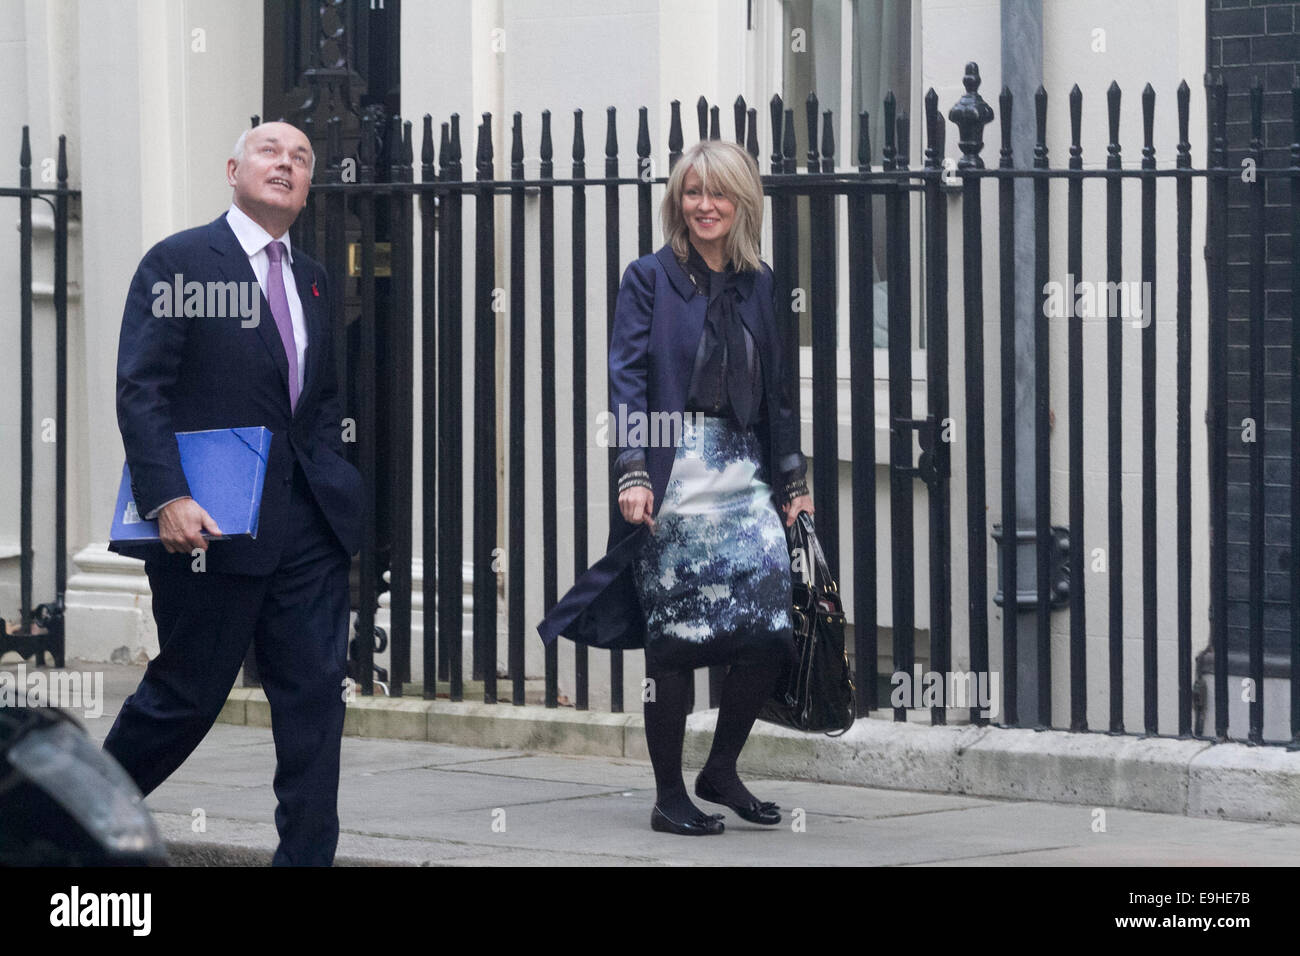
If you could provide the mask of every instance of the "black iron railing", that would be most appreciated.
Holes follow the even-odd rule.
[[[1264,400],[1265,349],[1280,344],[1265,337],[1267,236],[1289,233],[1291,420],[1300,418],[1300,199],[1300,88],[1290,90],[1295,134],[1288,165],[1265,165],[1261,88],[1250,91],[1250,179],[1228,162],[1227,90],[1208,80],[1209,152],[1205,169],[1192,168],[1188,85],[1175,92],[1178,133],[1173,165],[1157,167],[1152,87],[1140,96],[1143,136],[1139,166],[1124,166],[1120,140],[1121,90],[1112,83],[1105,102],[1109,135],[1104,165],[1085,166],[1082,145],[1083,95],[1077,86],[1067,96],[1070,142],[1067,168],[1052,168],[1047,147],[1048,94],[1034,95],[1035,143],[1025,148],[1011,139],[1012,93],[999,96],[998,116],[980,95],[978,68],[969,64],[963,93],[946,118],[956,126],[960,160],[945,158],[945,120],[933,91],[926,95],[921,167],[912,169],[908,119],[887,96],[879,165],[860,114],[855,170],[836,163],[833,116],[811,95],[804,108],[806,159],[798,169],[796,113],[775,96],[770,105],[771,152],[763,182],[770,209],[772,261],[781,301],[788,302],[806,272],[812,376],[812,453],[818,529],[831,568],[839,576],[838,305],[846,282],[849,382],[853,650],[863,713],[883,706],[878,689],[917,663],[914,509],[928,509],[929,669],[945,675],[963,648],[972,674],[1006,674],[997,724],[1090,730],[1088,664],[1105,677],[1105,730],[1122,734],[1140,692],[1141,733],[1200,737],[1199,715],[1213,702],[1215,740],[1229,740],[1229,672],[1240,657],[1251,692],[1246,740],[1264,741],[1265,577]],[[364,693],[372,693],[375,612],[388,565],[392,693],[410,681],[413,427],[420,415],[427,608],[423,647],[424,697],[464,698],[462,556],[468,543],[473,574],[471,680],[481,681],[484,701],[497,702],[499,573],[505,571],[506,673],[513,704],[526,701],[525,651],[537,616],[557,601],[560,579],[588,567],[588,415],[604,398],[586,376],[589,319],[588,268],[604,262],[606,348],[623,267],[654,248],[653,153],[646,108],[639,111],[633,176],[619,150],[617,114],[606,114],[603,176],[587,177],[582,111],[575,111],[568,178],[556,177],[550,112],[542,113],[538,177],[526,177],[522,116],[513,115],[508,179],[497,179],[489,113],[478,126],[472,177],[466,179],[458,115],[435,127],[424,117],[417,182],[410,122],[378,128],[367,116],[357,157],[342,156],[337,121],[330,123],[328,155],[294,239],[328,268],[339,374],[362,383],[346,413],[356,421],[353,456],[366,478],[366,542],[360,561],[357,666]],[[1062,230],[1048,209],[1054,182],[1066,189],[1065,258],[1070,283],[1084,277],[1084,230],[1104,237],[1104,294],[1140,281],[1147,309],[1172,301],[1172,353],[1149,311],[1137,342],[1141,390],[1134,415],[1122,387],[1125,344],[1115,298],[1105,310],[1105,350],[1085,353],[1085,316],[1072,308],[1058,340],[1049,307],[1052,244]],[[887,302],[890,582],[878,581],[874,242],[883,232]],[[56,208],[56,312],[59,324],[59,437],[63,435],[64,350],[67,188],[63,161],[57,190],[32,190],[26,148],[19,197],[22,218],[24,356],[30,353],[30,201],[42,197]],[[998,410],[1000,511],[1012,526],[997,534],[1002,612],[1000,662],[991,650],[986,408]],[[1052,527],[1050,349],[1064,340],[1066,528]],[[1193,510],[1192,364],[1203,347],[1208,379],[1208,512]],[[1288,666],[1291,741],[1300,740],[1300,523],[1291,520]],[[1194,545],[1208,550],[1210,691],[1197,697],[1192,602]],[[964,473],[966,607],[953,609],[952,446]],[[1192,308],[1194,183],[1205,181],[1207,290],[1204,322]],[[30,614],[30,360],[24,361],[23,620]],[[997,268],[999,391],[986,397],[984,282]],[[1248,468],[1248,540],[1228,541],[1229,458]],[[1053,612],[1068,615],[1068,705],[1053,708]],[[1157,465],[1173,447],[1173,551],[1161,555]],[[1030,181],[1032,284],[1017,270],[1017,180]],[[1125,180],[1139,181],[1138,273],[1125,276]],[[1239,317],[1250,329],[1240,398],[1229,391],[1228,322]],[[571,686],[577,708],[590,707],[593,666],[607,654],[576,648]],[[1232,208],[1246,209],[1252,237],[1234,274],[1224,225]],[[1175,644],[1175,720],[1162,722],[1161,641]],[[1105,588],[1104,649],[1088,650],[1087,588]],[[892,674],[879,673],[880,587],[891,588]],[[997,264],[985,262],[984,180],[997,182]],[[1032,448],[1017,442],[1017,384],[1033,379]],[[734,137],[759,161],[757,110],[734,105]],[[497,381],[497,321],[502,270],[508,277],[506,382]],[[1173,249],[1157,242],[1159,181],[1173,181]],[[924,313],[926,407],[912,406],[912,357]],[[1017,528],[1019,462],[1032,458],[1033,520]],[[1230,601],[1228,549],[1246,547],[1245,601]],[[603,250],[588,249],[588,190],[604,199]],[[949,206],[961,203],[960,279],[949,277]],[[950,282],[960,280],[960,363],[949,356]],[[553,645],[544,653],[544,702],[560,704],[559,657]],[[1090,428],[1104,450],[1104,493],[1086,482]],[[419,271],[422,393],[414,396],[414,278]],[[570,248],[556,249],[555,196],[566,193],[571,211]],[[607,655],[611,710],[624,710],[622,656]],[[1229,454],[1239,430],[1228,399],[1260,425],[1256,440]],[[377,220],[390,234],[388,292],[378,289]],[[504,497],[498,487],[497,405],[508,409]],[[983,129],[998,118],[1002,136],[996,169],[983,165]],[[680,106],[674,101],[667,143],[670,170],[684,143]],[[1140,608],[1125,607],[1124,570],[1141,561]],[[386,484],[380,488],[376,441],[385,414],[391,448]],[[719,137],[719,109],[698,102],[699,137]],[[1125,639],[1141,640],[1141,682],[1124,673]],[[573,303],[565,315],[556,310],[557,269],[568,267]],[[563,495],[573,498],[572,549],[558,546]],[[1107,513],[1105,541],[1085,541],[1085,517],[1099,508]],[[462,356],[473,349],[473,405],[462,409]],[[509,219],[509,261],[498,261],[497,202]],[[1105,394],[1106,425],[1084,413],[1084,392]],[[1032,342],[1017,325],[1016,303],[1033,297]],[[1156,296],[1159,264],[1174,255],[1175,287]],[[557,382],[560,331],[571,349],[572,378]],[[1228,614],[1244,610],[1243,647],[1229,646]],[[952,367],[960,373],[964,411],[955,419],[949,398]],[[348,277],[348,229],[360,234],[359,274]],[[1033,650],[1032,700],[1023,700],[1016,680]],[[624,209],[636,222],[636,252],[619,244]],[[1173,381],[1173,417],[1158,415],[1162,376]],[[1289,474],[1300,475],[1300,429],[1290,429]],[[941,724],[959,702],[942,697],[924,704]],[[540,526],[543,562],[528,566],[525,544]],[[527,511],[527,484],[541,483],[541,521]],[[1104,185],[1104,209],[1084,205],[1089,181]],[[524,605],[527,580],[541,581],[542,609]],[[579,478],[571,490],[558,487],[561,454]],[[59,507],[57,593],[63,589],[63,507]],[[1227,292],[1239,272],[1250,290],[1242,308]],[[801,341],[796,314],[783,313],[789,349]],[[561,448],[556,423],[567,412],[575,438]],[[1140,509],[1140,533],[1126,535],[1125,510]],[[1143,451],[1130,462],[1122,446],[1136,431]],[[507,537],[503,563],[496,536],[501,501]],[[1030,542],[1033,574],[1017,556],[1017,540]],[[1300,514],[1300,481],[1291,479],[1290,511]],[[471,210],[475,243],[467,254],[463,224]],[[540,434],[540,457],[526,456],[528,434]],[[472,486],[462,487],[461,466],[472,455]],[[920,269],[922,298],[910,295],[912,269]],[[922,255],[908,233],[919,212]],[[525,385],[535,362],[541,366],[537,393]],[[473,255],[472,291],[463,282],[466,254]],[[344,288],[356,294],[356,317],[346,314]],[[847,240],[847,274],[837,274],[838,252]],[[472,540],[462,540],[464,510],[472,513]],[[971,721],[987,722],[978,704],[967,701]],[[541,342],[536,355],[524,345],[534,327]],[[1106,574],[1088,572],[1100,547]]]
[[[972,673],[989,673],[990,659],[982,183],[998,181],[999,410],[1002,515],[1016,515],[1018,459],[1033,455],[1034,499],[1031,527],[999,535],[1004,724],[1051,727],[1053,715],[1051,613],[1068,613],[1069,729],[1088,731],[1087,622],[1084,601],[1092,550],[1084,548],[1084,513],[1106,509],[1107,678],[1109,732],[1126,732],[1125,635],[1140,634],[1142,734],[1172,733],[1161,725],[1157,647],[1173,634],[1177,659],[1176,735],[1193,735],[1192,535],[1201,535],[1210,552],[1211,649],[1214,660],[1226,660],[1223,220],[1228,185],[1241,171],[1227,166],[1222,84],[1208,86],[1213,136],[1207,169],[1193,169],[1185,82],[1176,92],[1178,139],[1174,165],[1159,169],[1154,141],[1155,91],[1142,92],[1143,133],[1140,167],[1125,167],[1119,140],[1121,92],[1114,83],[1106,95],[1109,132],[1105,167],[1085,168],[1081,141],[1083,96],[1077,85],[1067,97],[1070,131],[1068,168],[1051,168],[1047,145],[1048,94],[1039,88],[1031,162],[1011,142],[1012,94],[999,96],[1001,146],[996,169],[984,168],[983,128],[995,118],[970,64],[964,94],[947,115],[958,131],[959,161],[945,160],[945,123],[933,91],[925,99],[926,141],[921,168],[911,168],[908,119],[885,99],[885,141],[875,166],[863,112],[854,171],[836,166],[833,117],[810,96],[805,109],[807,157],[797,168],[795,111],[771,100],[772,151],[763,178],[772,226],[770,255],[783,302],[797,286],[801,256],[808,256],[817,529],[834,572],[839,573],[837,307],[841,282],[848,282],[854,652],[864,712],[879,707],[872,242],[883,227],[887,289],[891,619],[893,673],[911,673],[916,658],[914,507],[928,507],[930,670],[951,670],[954,632],[963,637]],[[374,259],[363,250],[375,204],[389,203],[398,222],[391,259],[408,303],[413,264],[411,197],[418,198],[423,312],[424,555],[438,555],[436,628],[429,628],[424,645],[425,694],[462,698],[461,512],[473,511],[473,677],[482,680],[484,701],[496,701],[498,570],[506,570],[507,673],[512,701],[523,703],[525,642],[535,638],[525,605],[523,579],[536,574],[542,582],[543,605],[557,600],[562,565],[579,574],[593,560],[587,549],[589,488],[575,483],[572,551],[557,546],[559,497],[556,475],[561,453],[586,475],[588,412],[602,398],[584,376],[589,339],[587,190],[600,188],[604,200],[604,304],[607,346],[620,273],[634,252],[620,246],[620,218],[630,191],[639,255],[653,250],[652,147],[645,107],[639,111],[634,176],[624,175],[612,107],[606,115],[604,176],[587,176],[582,111],[576,111],[569,178],[556,178],[549,111],[542,114],[538,178],[527,178],[519,114],[513,120],[509,178],[496,180],[489,113],[478,128],[473,179],[464,179],[457,116],[442,124],[438,150],[426,115],[419,182],[412,181],[410,124],[396,121],[388,135],[402,144],[387,183],[373,183],[373,143],[361,155],[356,184],[341,181],[344,156],[332,155],[313,199],[341,229],[344,195],[356,195],[363,230],[361,342],[370,343]],[[1172,294],[1175,350],[1163,360],[1150,315],[1139,338],[1141,394],[1137,416],[1128,411],[1120,382],[1125,353],[1120,316],[1106,320],[1105,358],[1096,375],[1085,370],[1084,315],[1070,314],[1065,330],[1068,528],[1051,526],[1049,364],[1053,322],[1046,309],[1054,232],[1048,205],[1053,182],[1067,190],[1064,256],[1071,281],[1084,275],[1084,229],[1105,229],[1105,289],[1140,280],[1153,308],[1160,255],[1157,244],[1157,183],[1174,179],[1176,284]],[[1249,448],[1252,472],[1249,660],[1256,693],[1246,738],[1262,742],[1262,441]],[[566,318],[573,353],[570,407],[557,400],[555,191],[567,191],[573,216],[568,260],[574,305]],[[953,421],[949,410],[948,205],[960,202],[964,421]],[[1209,366],[1209,520],[1192,512],[1191,371],[1193,350],[1204,346]],[[1032,289],[1036,301],[1029,364],[1017,357],[1017,179],[1032,181]],[[497,381],[494,295],[500,273],[496,249],[495,199],[504,197],[509,217],[509,348],[505,384]],[[965,613],[953,615],[950,477],[953,444],[961,446],[965,474]],[[1192,322],[1192,213],[1194,179],[1206,180],[1210,223],[1207,239],[1208,322]],[[1084,387],[1104,389],[1106,404],[1104,497],[1086,486]],[[1160,556],[1157,449],[1172,429],[1176,525],[1174,552]],[[926,408],[912,408],[913,268],[922,269],[927,380]],[[409,580],[392,575],[393,683],[409,679]],[[460,464],[466,450],[461,395],[462,329],[473,328],[474,406],[469,451],[473,454],[473,488],[461,489]],[[1018,620],[1022,579],[1033,582],[1034,700],[1019,700],[1017,677],[1024,622]],[[1124,180],[1140,180],[1139,275],[1125,277]],[[541,533],[547,543],[541,567],[527,567],[524,484],[542,482]],[[1253,192],[1252,322],[1262,308],[1263,186]],[[1017,447],[1016,381],[1030,369],[1034,380],[1032,448]],[[409,441],[394,466],[392,520],[410,524]],[[1266,168],[1253,114],[1257,182],[1289,178],[1296,218],[1300,146],[1286,168]],[[464,203],[474,204],[474,301],[466,303],[462,280]],[[506,444],[507,495],[496,488],[497,401],[506,400],[511,428]],[[757,111],[735,103],[735,138],[759,161]],[[572,685],[579,708],[588,707],[592,654],[577,647]],[[1215,669],[1215,738],[1227,739],[1227,667]],[[1141,560],[1141,606],[1125,615],[1124,570],[1129,557]],[[1172,422],[1156,416],[1161,363],[1172,366],[1175,416]],[[1176,566],[1173,619],[1161,619],[1159,563]],[[1263,341],[1251,341],[1251,406],[1262,410]],[[545,704],[556,707],[560,676],[553,646],[545,654]],[[612,710],[623,710],[622,655],[608,655]],[[673,102],[668,147],[669,168],[682,156],[682,116]],[[719,136],[719,107],[696,104],[699,136]],[[495,564],[498,499],[505,500],[508,561]],[[909,232],[914,204],[920,204],[924,254],[918,261]],[[848,237],[848,275],[836,275],[843,208]],[[409,306],[390,335],[397,351],[410,342]],[[1103,182],[1104,210],[1085,208],[1084,185]],[[1125,497],[1140,509],[1140,535],[1125,535]],[[529,362],[541,360],[541,394],[530,395],[524,384]],[[359,435],[373,433],[374,407],[363,400],[357,409]],[[1027,576],[1014,542],[1028,536],[1033,546],[1033,573]],[[1142,456],[1123,459],[1122,444],[1133,428],[1140,430]],[[528,461],[524,449],[528,429],[540,429],[541,459]],[[575,440],[559,448],[556,418],[568,411]],[[374,599],[377,565],[363,559],[363,588]],[[1296,688],[1300,625],[1293,623],[1291,686]],[[325,249],[331,275],[342,275],[341,246]],[[540,356],[525,353],[526,329],[540,329]],[[1292,736],[1300,735],[1300,693],[1292,692]],[[359,442],[357,462],[372,476],[372,450]],[[1124,470],[1141,472],[1137,495],[1124,490]],[[953,704],[941,699],[930,718],[942,724]],[[409,368],[390,384],[409,398]],[[525,296],[532,268],[539,276],[537,300]],[[392,562],[409,564],[409,544],[392,550]],[[798,347],[798,322],[785,326],[791,348]],[[799,236],[801,205],[807,204],[807,236]],[[1300,461],[1300,430],[1293,430],[1292,453]]]
[[[0,618],[0,655],[13,650],[43,666],[45,653],[50,653],[57,667],[64,666],[64,598],[67,576],[67,310],[69,201],[81,192],[69,188],[65,137],[60,135],[55,166],[56,184],[52,189],[32,187],[32,154],[28,127],[22,127],[18,188],[0,187],[0,198],[17,198],[19,218],[19,418],[20,602],[19,619],[12,629]],[[33,606],[34,535],[33,520],[33,457],[36,447],[34,401],[34,380],[37,367],[33,341],[33,200],[45,201],[53,212],[53,296],[55,335],[54,378],[55,526],[53,530],[54,583],[52,599]],[[5,460],[12,460],[12,449],[6,449]],[[48,447],[48,436],[40,444]]]

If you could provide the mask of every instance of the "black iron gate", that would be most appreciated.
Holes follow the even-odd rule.
[[[369,531],[376,545],[353,566],[351,606],[360,612],[351,649],[351,671],[392,683],[398,695],[410,673],[373,670],[372,653],[386,649],[389,634],[373,623],[381,594],[391,589],[408,594],[411,586],[411,517],[408,489],[403,497],[397,448],[411,443],[412,381],[409,348],[397,348],[411,317],[410,285],[394,280],[392,253],[411,246],[410,208],[364,200],[361,189],[341,202],[342,215],[319,216],[313,204],[293,226],[292,241],[313,254],[328,249],[337,270],[334,351],[348,409],[369,414],[370,428],[345,445],[357,465],[362,457],[373,462]],[[367,4],[336,0],[324,3],[278,0],[264,4],[263,77],[263,115],[291,122],[306,132],[316,154],[349,155],[356,165],[362,149],[369,149],[368,173],[373,182],[410,181],[410,157],[403,154],[402,124],[389,122],[400,113],[400,0]],[[374,257],[371,324],[361,324],[360,261],[367,252]],[[408,621],[393,629],[397,641],[409,633],[409,599],[394,602],[391,613]],[[251,647],[244,665],[245,685],[257,684],[255,655]],[[340,177],[361,184],[356,166]],[[409,651],[400,648],[394,660],[404,660]]]

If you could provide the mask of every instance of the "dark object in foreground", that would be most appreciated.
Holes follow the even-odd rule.
[[[787,531],[792,558],[796,557],[791,616],[797,663],[778,680],[773,696],[760,710],[759,719],[806,732],[846,732],[852,725],[856,714],[855,691],[845,650],[845,617],[840,596],[815,533],[811,516],[803,511]]]
[[[135,784],[113,758],[101,750],[71,716],[52,708],[22,706],[0,709],[0,866],[115,866],[168,865],[164,844]]]

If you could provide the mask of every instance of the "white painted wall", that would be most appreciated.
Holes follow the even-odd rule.
[[[214,219],[229,203],[223,164],[233,141],[261,102],[261,5],[253,1],[188,0],[181,4],[152,0],[10,5],[2,22],[19,32],[8,41],[26,63],[25,80],[6,77],[0,124],[9,131],[31,122],[35,157],[53,154],[59,131],[68,133],[71,182],[84,190],[80,222],[73,225],[70,276],[75,285],[69,319],[69,553],[80,557],[69,569],[68,652],[93,659],[125,647],[129,657],[156,647],[140,562],[119,562],[103,550],[123,459],[114,406],[117,340],[126,290],[139,259],[152,244],[174,231]],[[36,601],[53,597],[53,562],[49,551],[53,518],[52,493],[53,448],[37,455]],[[0,614],[17,616],[16,561],[4,562]],[[16,471],[0,478],[6,503],[18,501]],[[0,524],[0,545],[17,538],[16,503],[13,523]],[[52,335],[37,338],[38,355],[53,355]],[[16,247],[0,259],[0,269],[16,271]],[[38,250],[37,277],[49,277]],[[17,324],[4,322],[4,336]]]
[[[1203,165],[1205,144],[1194,140],[1205,127],[1203,72],[1205,27],[1203,6],[1172,1],[1078,4],[1044,2],[1044,86],[1049,95],[1048,144],[1051,165],[1063,168],[1069,156],[1068,90],[1077,81],[1083,93],[1082,148],[1086,168],[1105,167],[1107,135],[1105,92],[1113,78],[1123,90],[1120,137],[1126,167],[1138,165],[1142,140],[1140,90],[1149,81],[1157,91],[1154,137],[1158,166],[1173,167],[1177,132],[1174,91],[1184,77],[1191,86],[1193,165]],[[1176,609],[1174,439],[1175,206],[1172,180],[1159,185],[1157,206],[1158,536],[1160,719],[1162,732],[1176,732]],[[1130,730],[1142,726],[1141,416],[1140,331],[1127,326],[1124,331],[1124,493],[1125,721]],[[922,4],[922,86],[935,86],[944,113],[958,99],[964,62],[974,59],[981,65],[982,94],[997,114],[1001,77],[998,4],[929,0]],[[1205,273],[1199,247],[1194,240],[1192,271],[1193,376],[1191,417],[1193,496],[1193,654],[1208,642],[1208,599],[1205,428]],[[1085,320],[1085,554],[1106,547],[1108,522],[1104,320]],[[996,185],[983,187],[986,435],[989,526],[1000,520],[999,318]],[[1052,524],[1068,526],[1068,432],[1066,322],[1051,328]],[[1104,572],[1086,575],[1088,650],[1088,719],[1093,728],[1108,726],[1108,578]],[[1105,280],[1104,184],[1094,181],[1084,188],[1084,279]],[[964,420],[961,276],[959,252],[950,262],[951,394],[954,418]],[[1069,720],[1069,616],[1064,609],[1052,615],[1053,716],[1058,725]],[[965,523],[965,450],[959,441],[954,460],[954,608],[966,608],[968,590],[960,543]],[[1124,188],[1124,276],[1137,279],[1140,271],[1139,186],[1130,180]],[[1066,190],[1063,183],[1051,187],[1051,278],[1065,282]],[[990,654],[995,667],[1002,658],[1002,612],[990,606]],[[1193,188],[1193,237],[1204,234],[1204,190],[1200,181]],[[985,129],[985,165],[996,165],[1000,130],[998,118]],[[960,250],[961,203],[954,199],[949,206],[950,250]],[[969,660],[956,650],[967,643],[967,633],[953,635],[956,667]],[[996,583],[996,552],[990,543],[988,569],[991,595]],[[947,155],[959,158],[955,126],[948,125]],[[1018,98],[1016,110],[1033,108]],[[1093,51],[1103,38],[1106,52]]]
[[[1184,78],[1191,88],[1190,121],[1193,166],[1205,164],[1204,6],[1167,0],[1091,5],[1044,4],[1044,77],[1056,123],[1050,125],[1049,154],[1057,165],[1068,157],[1069,133],[1066,94],[1075,81],[1083,93],[1082,148],[1086,168],[1104,168],[1107,139],[1106,89],[1113,79],[1122,89],[1120,139],[1125,166],[1138,165],[1143,141],[1141,91],[1148,82],[1156,92],[1154,137],[1158,168],[1174,167],[1178,135],[1175,89]],[[1176,226],[1174,181],[1165,179],[1157,187],[1156,436],[1141,434],[1141,330],[1125,323],[1123,395],[1125,438],[1123,450],[1125,540],[1130,543],[1123,557],[1124,619],[1125,726],[1132,730],[1142,727],[1142,625],[1141,472],[1143,447],[1151,439],[1157,446],[1157,551],[1159,704],[1162,731],[1177,732],[1176,636],[1175,383]],[[1085,554],[1108,547],[1107,528],[1104,355],[1105,323],[1098,320],[1084,322],[1084,349],[1097,373],[1084,382],[1085,419],[1098,425],[1085,428]],[[1205,181],[1194,179],[1192,206],[1192,401],[1191,414],[1193,514],[1207,516],[1206,402],[1206,274],[1198,236],[1204,236]],[[1089,720],[1092,727],[1108,726],[1108,575],[1088,573]],[[1053,523],[1068,522],[1066,400],[1065,325],[1058,325],[1052,335],[1052,403],[1059,423],[1052,436]],[[1208,520],[1193,520],[1193,656],[1208,644]],[[1106,244],[1102,183],[1085,184],[1084,270],[1090,278],[1105,279]],[[1140,184],[1131,180],[1124,185],[1123,270],[1125,278],[1140,277]],[[1068,615],[1053,618],[1054,711],[1059,721],[1068,718]],[[1065,189],[1054,192],[1051,214],[1060,227],[1053,236],[1053,274],[1065,277]]]

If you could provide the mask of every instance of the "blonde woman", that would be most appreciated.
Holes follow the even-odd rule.
[[[693,671],[701,666],[726,665],[714,742],[693,790],[701,800],[726,806],[748,822],[772,826],[782,821],[777,805],[754,798],[738,777],[736,763],[760,708],[793,656],[790,565],[785,530],[802,511],[813,511],[791,398],[793,370],[776,317],[772,271],[758,256],[763,207],[759,172],[751,156],[735,144],[710,139],[686,151],[669,178],[661,209],[665,246],[628,266],[619,289],[609,355],[612,411],[627,446],[617,458],[618,511],[605,557],[585,573],[538,627],[545,640],[560,634],[597,646],[646,648],[645,731],[658,791],[650,825],[656,830],[692,836],[722,833],[722,814],[707,815],[692,801],[683,781],[681,758]]]

